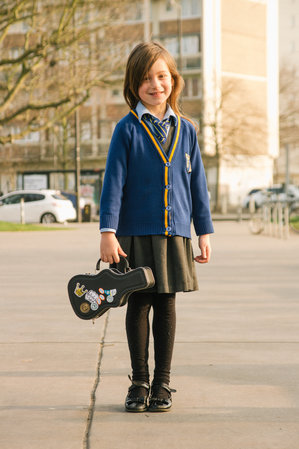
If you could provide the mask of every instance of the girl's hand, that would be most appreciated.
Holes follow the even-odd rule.
[[[198,244],[201,251],[201,255],[195,257],[194,260],[199,263],[208,263],[210,259],[211,253],[211,249],[209,233],[205,235],[203,235],[199,236],[198,240]]]
[[[101,234],[100,251],[100,257],[103,262],[107,262],[111,264],[115,262],[115,263],[119,263],[120,259],[119,255],[126,257],[127,255],[122,249],[114,233],[112,232],[104,232]]]

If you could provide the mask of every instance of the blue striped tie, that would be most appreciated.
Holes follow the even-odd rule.
[[[161,121],[149,114],[144,114],[144,118],[150,122],[153,126],[155,136],[162,145],[166,142],[169,128],[170,128],[170,118]]]

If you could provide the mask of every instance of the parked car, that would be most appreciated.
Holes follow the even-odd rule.
[[[15,222],[20,222],[21,216],[21,198],[24,198],[24,218],[26,223],[49,223],[58,222],[62,223],[69,220],[76,220],[76,211],[71,202],[59,192],[61,191],[44,189],[46,190],[20,190],[14,191],[0,197],[0,221]]]
[[[283,185],[275,185],[271,187],[264,189],[253,189],[248,193],[244,199],[242,204],[243,208],[248,208],[249,206],[250,199],[253,198],[256,209],[262,206],[264,202],[269,201],[274,201],[299,200],[299,189],[297,186],[289,184],[288,188],[286,193]]]
[[[97,218],[96,206],[93,200],[90,198],[82,197],[81,195],[80,199],[80,203],[81,215],[82,221],[90,221]],[[62,195],[68,198],[72,203],[75,209],[77,210],[77,196],[75,192],[69,191],[61,191]]]
[[[76,209],[77,205],[77,196],[75,192],[71,191],[65,191],[61,190],[61,194],[65,197],[71,201],[75,209]],[[86,203],[84,198],[80,197],[80,208],[82,211]]]
[[[258,193],[261,192],[262,189],[258,188],[253,188],[255,189],[251,189],[245,197],[242,203],[242,207],[244,208],[248,208],[249,207],[249,203],[252,196],[254,198],[255,193],[256,194],[260,194]]]

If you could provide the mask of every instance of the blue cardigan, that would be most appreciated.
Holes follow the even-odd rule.
[[[108,154],[100,205],[100,228],[116,229],[116,235],[152,235],[157,234],[169,236],[177,235],[191,238],[190,226],[192,218],[197,235],[209,234],[214,232],[210,213],[209,200],[204,169],[197,141],[196,133],[192,124],[185,119],[179,117],[170,149],[167,156],[144,122],[139,122],[137,114],[132,109],[117,125],[113,134]]]

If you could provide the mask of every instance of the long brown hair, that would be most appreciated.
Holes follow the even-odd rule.
[[[124,86],[124,98],[131,109],[135,108],[140,99],[138,93],[139,88],[143,80],[148,73],[151,67],[159,58],[163,58],[167,65],[173,80],[173,86],[172,91],[167,101],[173,110],[177,115],[181,115],[180,108],[178,102],[178,98],[184,86],[184,82],[176,67],[175,60],[164,46],[157,42],[150,42],[146,43],[140,43],[134,48],[128,58],[125,75]]]

